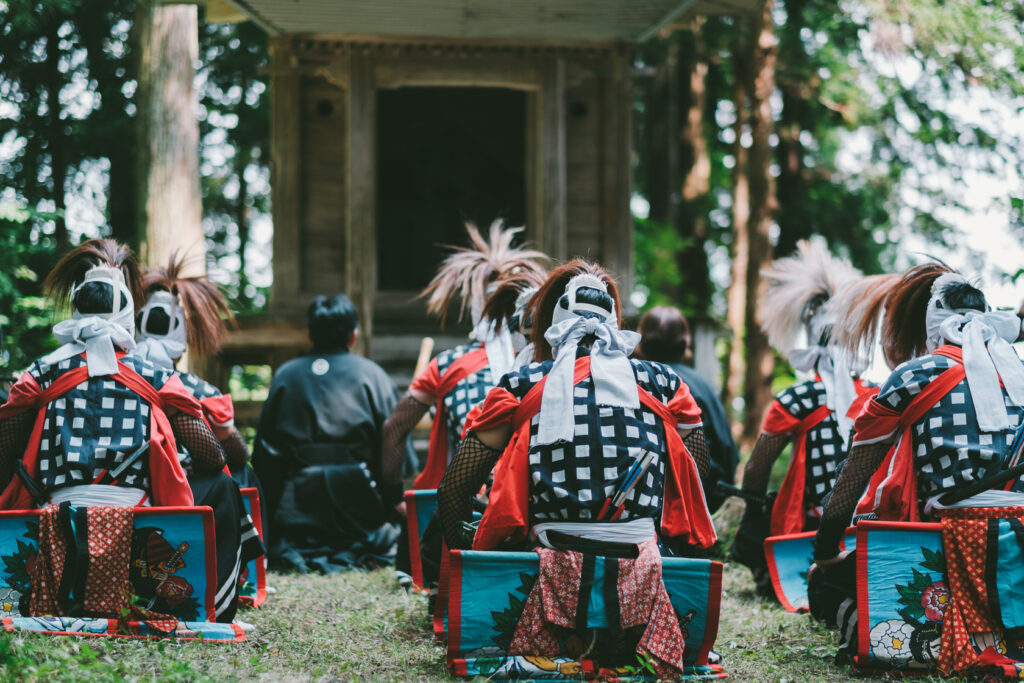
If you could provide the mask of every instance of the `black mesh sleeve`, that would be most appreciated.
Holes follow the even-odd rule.
[[[702,428],[697,428],[689,431],[683,438],[684,444],[696,463],[701,480],[703,481],[707,478],[710,468],[710,454],[705,436]]]
[[[223,449],[226,457],[226,461],[230,468],[235,469],[243,467],[248,463],[249,457],[249,452],[248,447],[243,437],[237,429],[233,429],[230,435],[220,443]]]
[[[756,443],[744,470],[742,485],[744,491],[764,495],[767,491],[772,468],[779,456],[791,440],[791,436],[782,434],[776,435],[762,433]]]
[[[222,469],[225,463],[225,456],[224,451],[216,437],[202,418],[190,416],[179,412],[170,418],[171,426],[177,441],[186,448],[192,457],[193,469],[210,472]]]
[[[4,488],[13,476],[18,462],[22,457],[30,439],[35,415],[34,411],[26,411],[0,421],[0,488]]]
[[[381,486],[392,486],[401,484],[403,464],[406,456],[406,441],[411,431],[430,407],[421,403],[407,393],[397,404],[391,414],[384,423],[382,429],[381,466]]]
[[[854,447],[837,479],[831,495],[824,509],[822,518],[816,537],[814,558],[819,559],[828,559],[836,556],[839,552],[840,540],[851,521],[857,505],[871,477],[881,464],[889,448],[890,443],[874,443]]]
[[[501,451],[487,446],[481,442],[475,433],[470,432],[447,469],[438,488],[438,516],[444,536],[449,548],[471,548],[472,538],[463,531],[462,523],[470,520],[472,516],[472,498],[484,483],[501,455]]]

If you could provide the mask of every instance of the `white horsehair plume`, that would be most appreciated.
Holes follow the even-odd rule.
[[[799,240],[795,255],[777,259],[761,270],[762,281],[757,302],[757,320],[772,346],[782,355],[788,355],[797,341],[801,330],[817,312],[822,304],[858,277],[860,273],[848,261],[831,255],[823,238],[817,237],[807,240]]]
[[[462,247],[450,247],[455,251],[444,259],[436,275],[421,295],[427,298],[427,313],[438,316],[443,326],[450,303],[457,296],[461,301],[459,307],[459,321],[463,318],[467,310],[482,311],[488,296],[488,287],[498,279],[523,271],[535,271],[539,279],[543,279],[545,271],[537,262],[547,260],[547,256],[540,251],[512,246],[513,238],[524,228],[504,228],[502,220],[496,220],[490,226],[489,239],[485,240],[473,223],[467,223],[466,227],[472,246],[468,248]]]

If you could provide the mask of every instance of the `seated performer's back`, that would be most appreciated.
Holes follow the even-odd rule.
[[[397,401],[397,389],[387,373],[374,362],[350,352],[356,340],[357,314],[350,300],[344,295],[315,298],[307,311],[312,353],[285,363],[276,372],[261,415],[253,466],[265,486],[272,523],[271,560],[306,568],[298,556],[316,548],[321,556],[341,553],[327,564],[344,566],[390,555],[398,534],[389,522],[389,513],[401,499],[401,484],[386,486],[381,476],[381,427]],[[340,505],[347,510],[338,517],[326,513],[331,504]]]
[[[609,554],[630,548],[641,559],[620,566],[619,595],[639,603],[662,594],[658,539],[673,547],[706,547],[715,541],[697,472],[708,468],[699,410],[683,381],[663,364],[628,359],[640,336],[619,329],[619,302],[615,284],[600,267],[578,260],[555,270],[536,296],[534,337],[536,362],[505,375],[488,396],[438,490],[439,514],[449,546],[466,548],[470,542],[463,523],[470,518],[470,500],[497,462],[488,507],[471,542],[474,549],[490,549],[511,541],[539,543],[542,568],[574,561],[574,550]],[[639,623],[654,624],[664,637],[662,643],[681,642],[678,623],[649,604],[637,609]],[[552,655],[528,632],[530,619],[524,615],[509,654]],[[668,675],[681,665],[682,648],[651,652],[660,673]],[[632,573],[640,566],[658,567],[655,583],[645,584]],[[568,574],[556,589],[568,590],[573,580]],[[537,581],[537,591],[553,585],[546,579]],[[652,644],[642,637],[636,647],[645,648]],[[559,582],[557,569],[549,581]]]

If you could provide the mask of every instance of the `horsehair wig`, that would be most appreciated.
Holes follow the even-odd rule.
[[[826,309],[829,319],[833,321],[831,341],[855,357],[861,356],[868,357],[876,338],[888,295],[902,277],[898,272],[867,276],[841,289],[826,304]]]
[[[500,331],[510,317],[515,313],[517,301],[522,292],[532,287],[539,288],[543,284],[546,274],[542,269],[520,269],[506,274],[497,281],[497,286],[493,293],[488,297],[482,311],[482,318],[494,321],[496,325],[496,329]]]
[[[187,260],[176,250],[171,254],[166,267],[154,267],[147,269],[143,279],[144,290],[147,296],[156,291],[165,290],[177,296],[179,305],[184,313],[186,322],[186,335],[188,347],[197,355],[206,357],[217,353],[229,322],[234,319],[227,300],[219,286],[209,281],[205,276],[183,278],[182,274]]]
[[[927,352],[927,337],[926,314],[934,283],[941,275],[955,272],[952,268],[940,262],[932,262],[913,267],[906,271],[893,287],[886,300],[885,311],[881,331],[882,344],[887,358],[897,365]]]
[[[822,304],[860,274],[848,261],[831,255],[823,238],[797,241],[797,252],[793,255],[776,260],[761,270],[762,282],[758,292],[757,319],[772,346],[784,356],[792,350],[802,326],[808,322]]]
[[[119,269],[123,275],[127,289],[133,298],[136,312],[141,306],[144,298],[140,268],[135,256],[129,247],[108,238],[87,240],[61,258],[44,281],[44,290],[55,302],[59,307],[71,305],[71,293],[77,285],[83,282],[87,272],[94,267],[104,265]]]
[[[513,239],[523,228],[503,228],[503,221],[497,220],[490,225],[489,240],[484,240],[474,223],[466,222],[466,228],[472,247],[448,246],[455,251],[444,259],[436,275],[420,295],[427,298],[427,313],[438,316],[443,327],[449,306],[457,295],[461,301],[459,308],[459,321],[463,319],[467,309],[482,310],[487,298],[487,289],[490,284],[506,275],[518,272],[532,272],[542,280],[546,272],[538,265],[538,261],[546,260],[547,256],[540,251],[512,246]]]

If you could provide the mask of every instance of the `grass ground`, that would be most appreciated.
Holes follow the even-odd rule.
[[[387,571],[330,576],[270,575],[270,582],[279,589],[259,611],[243,611],[240,616],[258,627],[246,643],[228,645],[0,634],[0,679],[15,681],[147,680],[178,681],[357,679],[448,681],[443,652],[428,634],[424,598],[397,589]],[[836,640],[804,615],[792,615],[757,598],[745,569],[727,566],[718,648],[734,681],[861,681],[878,679],[854,678],[847,669],[831,664]]]

